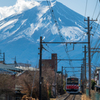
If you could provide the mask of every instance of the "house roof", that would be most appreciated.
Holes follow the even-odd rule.
[[[15,67],[14,63],[13,65],[9,65],[0,63],[0,68],[6,70],[19,71],[23,71],[21,69],[15,68]]]
[[[23,70],[16,68],[15,69],[15,65],[13,64],[9,65],[0,63],[0,74],[8,74],[13,75],[18,74],[16,73]]]
[[[97,70],[100,70],[100,67],[96,67]]]
[[[39,69],[37,68],[32,67],[28,67],[18,66],[20,67],[16,67],[16,68],[26,71],[26,70],[35,71],[39,71]]]
[[[7,70],[0,68],[0,74],[4,74],[15,75],[17,73],[9,70]]]

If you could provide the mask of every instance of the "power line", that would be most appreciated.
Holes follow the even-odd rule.
[[[59,34],[62,41],[64,41],[64,40],[61,34],[60,30],[58,26],[58,23],[54,14],[54,11],[52,7],[51,8],[51,4],[50,0],[48,0],[50,1],[46,0],[49,7],[50,12],[54,21]]]
[[[46,0],[50,10],[52,17],[54,21],[59,34],[61,41],[65,41],[62,36],[60,30],[58,26],[58,23],[54,14],[53,7],[52,9],[51,4],[50,0],[48,0],[50,1]],[[65,52],[66,52],[69,59],[70,59],[69,55],[67,51],[67,49],[64,45]]]
[[[94,15],[97,7],[98,1],[99,0],[97,0],[94,11],[92,17],[92,19]]]
[[[98,43],[100,40],[100,36],[97,41],[95,46],[93,47],[96,48],[96,45],[97,47],[97,49],[98,48],[100,44],[98,46],[97,45]],[[94,51],[91,57],[91,59],[93,59],[93,55],[96,53]],[[94,49],[93,48],[93,50],[94,50]]]
[[[95,34],[100,24],[100,20],[99,19],[99,23],[98,23],[93,35]]]
[[[50,49],[51,49],[52,52],[48,51],[48,50],[45,51],[47,51],[50,53],[54,52],[55,53],[56,53],[53,49],[49,48],[51,47],[47,45],[49,44],[45,43],[46,46]],[[57,56],[62,57],[60,55]],[[45,42],[44,40],[43,42]]]
[[[98,19],[98,18],[100,14],[100,10],[99,8],[99,12],[96,19]],[[100,3],[100,0],[99,1]],[[100,5],[100,4],[99,3],[99,5]]]
[[[47,49],[43,47],[43,49],[51,54],[53,53],[47,50]],[[60,60],[56,63],[58,64],[60,61]],[[48,47],[50,48],[49,45]],[[59,57],[61,57],[60,55]],[[46,45],[47,47],[47,44]],[[52,49],[51,48],[51,50],[52,50]]]

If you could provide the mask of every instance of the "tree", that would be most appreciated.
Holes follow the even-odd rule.
[[[9,94],[14,93],[15,85],[15,76],[4,74],[0,74],[0,95],[3,94]]]

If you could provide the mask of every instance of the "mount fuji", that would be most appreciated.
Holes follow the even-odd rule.
[[[8,7],[4,7],[0,8],[0,47],[1,51],[6,53],[6,62],[13,62],[13,59],[16,55],[17,61],[18,62],[20,62],[27,63],[25,62],[32,63],[33,66],[37,64],[35,63],[38,63],[39,57],[38,52],[39,54],[39,49],[40,36],[44,37],[43,38],[43,41],[50,42],[50,41],[54,42],[55,41],[61,41],[60,37],[61,38],[59,34],[56,26],[52,16],[50,12],[50,9],[46,1],[41,1],[43,2],[38,1],[28,0],[21,0],[23,1],[17,0],[16,4],[12,6]],[[69,42],[78,41],[82,42],[83,41],[87,41],[87,38],[86,29],[83,28],[86,27],[86,22],[84,22],[84,16],[81,15],[67,7],[59,2],[55,0],[52,0],[50,5],[54,12],[55,17],[57,21],[61,34],[65,41]],[[66,47],[68,51],[67,55],[63,44],[43,44],[43,45],[46,50],[43,50],[43,58],[49,58],[51,57],[51,53],[56,53],[58,54],[58,58],[77,58],[82,59],[84,54],[83,51],[82,45],[80,44],[66,44]],[[91,36],[93,39],[93,41],[91,38],[92,46],[92,47],[95,46],[96,40],[98,39],[100,31],[99,33],[99,30],[100,28],[98,28],[95,35],[93,37]],[[58,64],[59,70],[62,64],[64,66],[68,66],[71,62],[69,62],[65,61],[67,62],[62,62]],[[77,63],[72,62],[72,65],[79,66],[81,65],[83,61],[79,62],[75,62]],[[94,22],[95,27],[92,30],[92,34],[96,28],[97,24],[97,23]]]

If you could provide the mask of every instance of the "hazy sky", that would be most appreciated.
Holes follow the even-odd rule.
[[[99,11],[100,11],[100,5],[99,0],[57,0],[58,1],[62,3],[73,10],[83,15],[84,17],[85,15],[87,16],[85,17],[90,16],[92,17],[95,7],[97,1],[98,1],[97,7],[96,10],[94,18],[97,18],[95,16],[97,16]],[[17,0],[0,0],[0,7],[7,6],[11,6],[15,4]],[[87,7],[86,14],[85,13],[86,5],[86,1],[89,1],[87,3]],[[38,1],[45,1],[43,0],[35,0]]]

